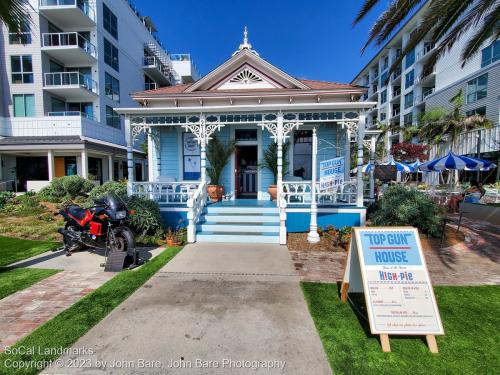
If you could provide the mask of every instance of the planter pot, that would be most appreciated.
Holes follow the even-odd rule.
[[[167,239],[166,241],[168,246],[170,247],[174,246],[178,246],[182,245],[182,242],[179,241],[175,239]]]
[[[274,202],[277,198],[277,185],[270,185],[268,188],[268,193],[270,194],[272,202],[273,200]]]
[[[221,201],[224,194],[224,187],[219,185],[208,185],[207,187],[207,191],[211,201],[216,202]]]

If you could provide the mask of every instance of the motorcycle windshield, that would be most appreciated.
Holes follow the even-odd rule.
[[[121,212],[125,211],[126,213],[127,209],[126,206],[122,199],[117,196],[117,195],[112,193],[108,193],[103,199],[103,201],[106,205],[107,206],[107,210],[111,215],[114,218],[117,212]]]

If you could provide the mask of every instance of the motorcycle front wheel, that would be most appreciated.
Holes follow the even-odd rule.
[[[127,263],[132,263],[135,259],[135,242],[134,237],[132,233],[128,228],[124,227],[120,227],[115,229],[113,233],[114,240],[110,244],[110,250],[114,252],[114,251],[121,252],[127,252]]]

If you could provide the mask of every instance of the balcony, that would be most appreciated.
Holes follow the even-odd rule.
[[[400,115],[400,108],[397,108],[393,109],[392,113],[392,117],[390,118],[399,117]]]
[[[421,75],[417,76],[415,80],[415,84],[424,85],[431,85],[433,84],[435,80],[436,72],[435,67],[431,70],[433,71],[425,72]]]
[[[435,88],[429,88],[431,89],[424,90],[422,94],[422,100],[424,100],[429,96],[435,92]]]
[[[196,66],[193,62],[189,54],[171,54],[170,57],[174,69],[179,75],[182,83],[192,83],[200,78],[200,74]]]
[[[429,56],[429,52],[431,52],[434,48],[434,44],[432,43],[425,43],[424,48],[416,53],[416,61],[420,61],[421,60],[425,57]]]
[[[170,68],[162,62],[157,57],[153,56],[144,56],[143,61],[143,69],[149,76],[162,85],[167,85],[171,83],[170,76]]]
[[[96,24],[95,19],[95,11],[94,7],[90,5],[88,1],[80,0],[39,0],[39,12],[61,28],[71,27],[72,28],[84,28],[95,27]]]
[[[69,66],[74,66],[93,65],[97,60],[97,51],[96,47],[80,34],[76,32],[65,32],[63,33],[46,33],[42,34],[42,51],[66,65]]]
[[[60,136],[80,136],[117,144],[121,145],[125,145],[125,134],[122,129],[117,129],[85,117],[79,112],[66,112],[67,115],[55,116],[49,116],[34,118],[17,118],[15,117],[6,119],[4,123],[0,123],[0,135],[8,137],[13,136],[21,137]]]
[[[391,77],[393,82],[396,83],[396,82],[400,82],[401,76],[402,71],[401,68],[398,68],[392,75]]]
[[[94,100],[98,94],[98,84],[89,77],[77,72],[58,72],[56,73],[45,73],[44,78],[44,89],[48,92],[65,98],[69,100],[77,101]]]
[[[54,112],[49,112],[48,111],[47,116],[52,117],[72,117],[77,116],[86,118],[90,120],[97,121],[97,119],[91,114],[78,111],[56,111]]]
[[[400,98],[401,94],[401,87],[394,87],[393,90],[391,102],[394,101],[395,101]]]

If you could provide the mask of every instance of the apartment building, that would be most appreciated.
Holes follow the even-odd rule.
[[[140,14],[133,4],[125,0],[31,0],[31,24],[22,25],[22,34],[11,34],[4,24],[0,24],[0,173],[1,189],[12,188],[15,181],[17,190],[39,190],[55,177],[77,174],[100,183],[115,179],[127,178],[125,131],[123,121],[114,109],[138,105],[130,98],[129,93],[197,80],[198,74],[188,54],[169,55],[156,36],[157,30],[151,18]],[[142,144],[143,140],[139,137],[134,146],[135,180],[147,179],[147,159]]]
[[[413,15],[358,74],[352,82],[369,87],[369,92],[359,100],[366,101],[375,101],[379,103],[367,115],[367,126],[374,128],[379,123],[393,123],[402,127],[417,124],[419,114],[429,108],[440,106],[451,108],[450,99],[462,89],[466,97],[466,102],[463,108],[466,113],[476,113],[484,115],[495,125],[494,129],[472,132],[462,135],[461,146],[459,152],[463,154],[476,154],[476,141],[471,142],[465,147],[465,140],[477,139],[477,132],[482,134],[481,153],[495,153],[500,149],[499,118],[499,84],[500,48],[499,41],[490,41],[485,44],[481,54],[477,55],[463,66],[460,57],[462,49],[468,38],[466,34],[455,44],[454,48],[437,61],[433,69],[424,72],[424,66],[434,46],[429,37],[425,39],[404,58],[398,70],[390,76],[387,84],[388,69],[399,55],[428,8],[426,4]],[[384,146],[389,150],[392,143],[402,141],[402,133],[388,135]],[[449,144],[445,144],[431,150],[431,157],[438,153],[442,154],[449,149]]]

